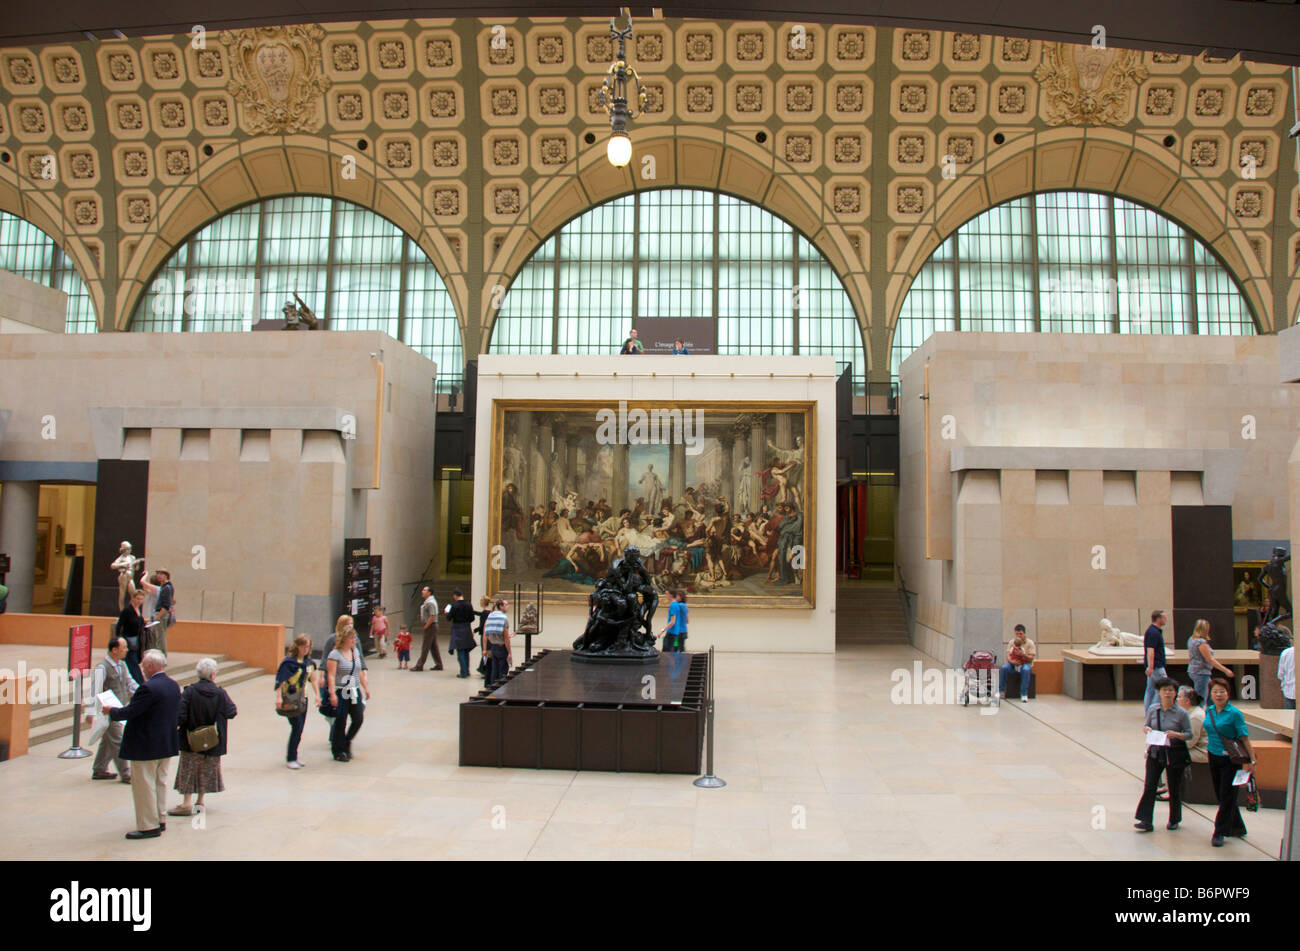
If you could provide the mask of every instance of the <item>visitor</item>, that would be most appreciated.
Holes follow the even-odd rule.
[[[624,342],[620,351],[620,355],[638,355],[644,352],[643,346],[639,339],[638,331],[635,329],[630,329],[628,338]]]
[[[197,681],[185,688],[181,695],[178,714],[180,759],[174,789],[183,795],[183,803],[167,811],[170,816],[189,816],[203,809],[205,794],[224,792],[220,761],[227,751],[227,721],[237,716],[237,708],[227,692],[212,680],[218,665],[212,658],[203,658],[196,665]],[[211,726],[216,726],[217,740],[215,745],[203,751],[192,750],[190,733]]]
[[[409,669],[412,638],[407,625],[403,624],[395,638],[394,645],[399,660],[398,669]]]
[[[490,668],[490,652],[487,645],[484,630],[485,623],[492,610],[492,601],[486,596],[482,596],[479,602],[479,610],[475,612],[478,619],[474,634],[478,641],[480,648],[480,663],[477,669],[483,679],[485,687],[489,682]]]
[[[423,602],[420,609],[420,616],[423,629],[422,648],[420,657],[415,666],[409,669],[421,672],[432,648],[435,664],[432,670],[439,671],[444,670],[438,642],[438,604],[430,587],[426,585],[422,589]]]
[[[1283,709],[1296,710],[1295,676],[1294,646],[1290,646],[1283,650],[1278,660],[1278,673],[1283,699]]]
[[[9,589],[2,583],[0,583],[0,614],[6,613],[7,605],[7,600]]]
[[[165,674],[166,655],[151,649],[142,658],[141,667],[145,676],[127,705],[109,710],[110,720],[125,722],[119,756],[129,765],[137,829],[125,835],[130,840],[159,837],[165,829],[167,779],[170,760],[178,754],[178,715],[180,704],[179,686]]]
[[[161,638],[161,632],[155,633],[155,615],[159,592],[158,581],[156,574],[152,572],[145,572],[139,580],[139,589],[145,591],[145,598],[141,608],[141,613],[145,620],[146,639],[143,649],[163,649],[154,642]]]
[[[489,684],[495,684],[504,678],[510,669],[510,641],[511,635],[508,617],[505,612],[508,602],[504,600],[497,600],[494,605],[494,610],[489,614],[484,623],[484,633],[489,652],[489,671],[487,680]]]
[[[451,635],[450,648],[459,665],[458,679],[470,677],[469,666],[469,656],[475,646],[472,624],[477,615],[471,604],[465,601],[462,590],[458,588],[452,592],[453,602],[446,607],[446,613],[451,624]]]
[[[689,610],[686,603],[686,596],[684,590],[680,588],[673,588],[668,591],[670,601],[668,611],[668,622],[662,633],[664,639],[662,648],[666,652],[679,652],[683,651],[686,638],[688,634],[688,618]]]
[[[175,621],[175,592],[168,569],[157,569],[154,574],[157,585],[157,597],[153,609],[149,615],[158,626],[154,630],[157,643],[153,646],[166,653],[167,633]]]
[[[381,605],[376,608],[371,620],[370,631],[372,642],[377,650],[380,659],[386,658],[388,645],[387,641],[388,623],[385,613],[385,607]]]
[[[1147,680],[1143,703],[1144,711],[1148,710],[1156,700],[1155,681],[1166,676],[1166,651],[1162,633],[1167,621],[1167,613],[1157,608],[1151,612],[1151,623],[1144,635],[1144,656],[1146,661],[1145,672]]]
[[[113,693],[121,706],[129,702],[138,685],[128,672],[124,662],[127,652],[125,639],[114,635],[109,638],[107,656],[95,667],[91,697],[95,698],[87,715],[88,719],[96,712],[104,714],[97,699],[105,690]],[[92,770],[92,780],[112,780],[120,777],[122,783],[131,783],[130,766],[120,757],[120,747],[123,731],[123,724],[111,721],[99,742]],[[117,766],[118,774],[108,770],[110,759]]]
[[[1247,832],[1237,804],[1237,787],[1233,781],[1239,769],[1253,772],[1256,758],[1243,715],[1229,701],[1229,684],[1221,678],[1212,678],[1210,686],[1211,707],[1206,710],[1207,748],[1211,777],[1218,796],[1218,810],[1216,814],[1212,842],[1215,847],[1222,847],[1227,836],[1244,837]],[[1249,757],[1249,763],[1236,764],[1230,759],[1224,739],[1239,739]]]
[[[128,652],[125,659],[126,666],[132,677],[138,683],[143,683],[146,679],[141,666],[142,646],[146,631],[146,624],[143,612],[143,606],[146,596],[145,590],[137,589],[132,594],[127,605],[120,613],[114,633],[126,640]]]
[[[1181,793],[1181,778],[1188,761],[1188,749],[1186,743],[1192,732],[1187,712],[1175,703],[1178,685],[1172,678],[1164,677],[1156,683],[1159,702],[1147,710],[1145,732],[1159,731],[1165,734],[1165,743],[1147,746],[1144,792],[1137,807],[1135,828],[1142,832],[1153,831],[1154,806],[1162,772],[1166,776],[1169,793],[1169,815],[1167,829],[1173,831],[1179,827],[1182,812]]]
[[[341,762],[351,761],[351,743],[363,725],[365,704],[370,698],[367,670],[360,658],[360,650],[356,647],[357,634],[350,625],[338,638],[326,661],[329,695],[336,709],[331,735],[331,746],[334,759]]]
[[[1008,644],[1007,661],[1001,666],[999,692],[1001,697],[1005,699],[1009,675],[1014,671],[1019,671],[1021,702],[1028,703],[1033,661],[1036,656],[1036,648],[1034,642],[1027,637],[1026,629],[1023,624],[1016,624],[1013,631],[1013,637]]]
[[[277,710],[289,706],[288,695],[304,694],[311,686],[315,695],[315,705],[320,708],[319,679],[317,667],[311,656],[312,640],[307,634],[298,634],[288,649],[277,670],[275,684]],[[308,709],[304,708],[300,714],[287,717],[290,729],[287,753],[287,765],[289,769],[299,769],[306,765],[298,759],[299,744],[305,727]]]
[[[1208,696],[1210,679],[1216,669],[1228,678],[1233,678],[1233,672],[1216,659],[1209,642],[1210,630],[1209,622],[1204,619],[1197,619],[1192,636],[1188,642],[1187,648],[1189,660],[1188,665],[1188,673],[1198,694],[1203,697]]]
[[[350,615],[339,615],[336,622],[335,631],[326,639],[322,651],[322,668],[326,659],[344,632],[350,631],[355,634],[354,622]],[[322,675],[318,678],[321,700],[319,707],[322,714],[330,725],[331,736],[333,730],[335,707],[330,690],[322,669]],[[358,650],[357,654],[363,670],[368,668],[364,655],[364,651]]]
[[[1187,741],[1190,763],[1208,763],[1207,745],[1208,739],[1205,728],[1205,715],[1204,698],[1192,687],[1184,685],[1179,688],[1177,699],[1178,703],[1188,714],[1191,735]]]
[[[672,352],[675,355],[689,355],[689,351],[684,342],[681,338],[677,338],[674,342]]]

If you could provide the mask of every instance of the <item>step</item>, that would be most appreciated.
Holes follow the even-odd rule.
[[[54,705],[42,704],[32,708],[31,727],[27,737],[27,746],[35,746],[73,735],[73,705],[68,703]],[[270,677],[263,669],[248,665],[241,660],[229,660],[217,664],[217,673],[212,679],[217,686],[228,688],[258,677]],[[173,678],[182,690],[200,677],[192,670],[186,677]],[[36,709],[45,709],[39,716],[35,714]]]
[[[60,718],[70,718],[73,704],[69,702],[54,704],[46,703],[32,704],[30,726],[35,727]],[[246,666],[245,662],[227,659],[224,654],[212,657],[217,663],[216,679],[220,681],[223,675]],[[196,672],[191,665],[182,675],[172,677],[182,689],[198,680]],[[87,684],[85,689],[89,690],[93,677]]]

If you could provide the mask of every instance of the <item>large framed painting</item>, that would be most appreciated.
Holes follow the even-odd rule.
[[[814,402],[635,402],[499,400],[494,402],[488,565],[488,588],[495,593],[542,583],[548,599],[584,601],[614,562],[635,546],[660,591],[681,587],[693,603],[805,608],[813,606],[816,500],[816,442]]]

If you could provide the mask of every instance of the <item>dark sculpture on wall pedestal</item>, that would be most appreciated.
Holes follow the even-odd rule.
[[[1271,559],[1263,570],[1261,582],[1266,589],[1271,608],[1263,619],[1265,622],[1274,621],[1284,616],[1289,617],[1293,611],[1288,592],[1288,582],[1286,564],[1290,559],[1288,551],[1281,547],[1274,547]]]
[[[652,579],[636,547],[629,547],[611,566],[605,577],[599,580],[589,600],[591,610],[585,631],[573,644],[572,660],[586,662],[633,663],[654,662],[658,657],[652,623],[658,600]]]

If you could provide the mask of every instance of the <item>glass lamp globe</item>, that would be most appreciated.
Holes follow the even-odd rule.
[[[622,168],[629,164],[632,154],[632,144],[629,136],[625,133],[613,133],[607,142],[607,156],[610,163],[615,167]]]

